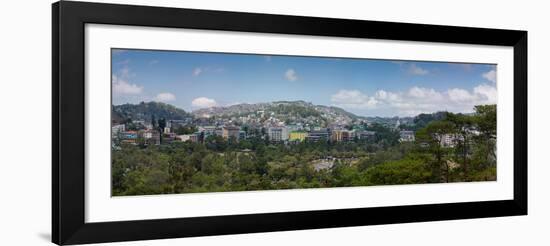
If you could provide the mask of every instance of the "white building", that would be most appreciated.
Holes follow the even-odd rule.
[[[153,136],[153,131],[149,130],[148,130],[144,132],[143,135],[144,139],[151,139]]]
[[[269,127],[267,132],[269,137],[269,140],[277,142],[281,141],[285,141],[288,140],[289,136],[289,133],[287,128],[283,126],[284,127]]]
[[[415,141],[415,136],[414,131],[407,131],[403,130],[405,131],[400,131],[400,141],[403,142],[410,142]]]
[[[118,136],[118,134],[125,131],[125,125],[123,124],[120,124],[112,126],[112,136],[114,137]]]
[[[183,135],[178,135],[176,138],[183,142],[188,141],[191,139],[192,134],[185,134]]]
[[[205,138],[209,136],[216,135],[216,127],[214,126],[202,126],[198,128],[199,133],[200,132],[204,132],[204,134]],[[221,136],[221,131],[220,134]]]
[[[143,120],[133,120],[132,123],[136,125],[141,125],[145,126],[145,121]]]
[[[149,123],[147,123],[144,125],[147,130],[149,130],[153,129],[153,124]]]
[[[459,141],[463,140],[462,136],[455,134],[445,134],[441,137],[440,144],[443,147],[454,147],[457,145]]]

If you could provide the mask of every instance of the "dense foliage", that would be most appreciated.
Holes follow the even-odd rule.
[[[392,128],[380,124],[364,125],[364,130],[376,131],[375,137],[367,140],[355,139],[349,142],[303,142],[295,144],[272,143],[260,138],[251,138],[236,142],[227,141],[219,136],[211,136],[205,139],[204,143],[174,142],[169,144],[142,146],[136,145],[123,145],[112,150],[112,195],[132,195],[257,190],[385,185],[477,181],[496,180],[496,105],[475,106],[475,113],[470,115],[447,113],[443,116],[431,119],[416,131],[416,142],[399,142],[399,132]],[[445,136],[453,136],[454,141],[451,146],[442,145],[442,141]],[[192,131],[186,128],[181,131]]]
[[[186,118],[191,117],[191,115],[183,110],[168,104],[163,103],[159,102],[142,102],[138,104],[127,104],[112,106],[112,120],[116,123],[122,123],[131,119],[143,119],[149,122],[153,116],[160,118],[176,120],[182,120]]]

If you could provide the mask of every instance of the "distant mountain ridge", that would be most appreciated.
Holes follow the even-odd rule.
[[[299,100],[297,101],[277,101],[266,103],[257,103],[251,104],[245,103],[228,106],[219,106],[207,108],[204,108],[192,111],[192,114],[196,116],[208,115],[213,116],[220,116],[224,115],[228,116],[238,114],[245,114],[252,113],[263,110],[273,110],[278,111],[275,107],[294,107],[292,109],[296,109],[300,108],[306,110],[315,110],[321,113],[327,113],[338,114],[352,118],[356,119],[361,117],[337,107],[332,106],[316,105],[309,102]]]
[[[245,103],[228,106],[220,106],[195,110],[191,112],[195,117],[234,117],[257,113],[262,111],[266,114],[273,115],[283,118],[300,117],[302,118],[315,117],[323,118],[324,120],[333,121],[337,120],[345,122],[349,122],[364,118],[344,110],[344,109],[332,106],[316,105],[305,101],[300,100],[296,101],[277,101],[266,103],[259,103],[251,104]]]
[[[169,104],[158,102],[142,102],[138,104],[132,104],[112,105],[112,119],[113,123],[121,123],[128,119],[137,120],[137,119],[149,121],[151,120],[153,116],[157,119],[163,118],[173,120],[182,120],[193,116],[184,110]]]
[[[421,114],[415,117],[369,117],[359,116],[338,107],[332,106],[316,105],[310,102],[300,100],[296,101],[278,101],[252,104],[244,103],[227,106],[219,106],[199,109],[189,112],[169,104],[158,102],[143,102],[136,104],[112,105],[112,123],[123,123],[129,120],[141,120],[150,121],[153,116],[157,119],[163,118],[171,120],[182,120],[190,118],[233,118],[253,114],[259,117],[260,113],[267,117],[272,116],[284,121],[288,120],[292,122],[298,119],[309,119],[308,122],[320,122],[340,124],[348,124],[352,122],[365,120],[369,122],[387,124],[385,125],[406,124],[415,124],[424,125],[435,119],[441,119],[444,113],[440,112],[431,114]]]

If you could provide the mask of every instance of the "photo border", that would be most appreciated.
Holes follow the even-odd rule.
[[[52,4],[52,242],[59,244],[76,244],[230,234],[384,224],[521,215],[527,215],[527,31],[522,31],[401,23],[247,13],[109,4],[63,1]],[[84,31],[86,23],[233,31],[395,40],[509,46],[514,48],[514,199],[509,200],[381,207],[219,216],[110,222],[85,223],[85,195],[84,134],[85,130],[84,73]]]

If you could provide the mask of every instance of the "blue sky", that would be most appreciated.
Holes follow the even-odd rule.
[[[167,51],[132,50],[112,49],[112,82],[113,104],[136,103],[143,101],[162,101],[189,111],[212,106],[225,106],[240,103],[253,103],[283,100],[303,100],[316,104],[337,106],[361,116],[407,116],[444,110],[456,112],[471,112],[474,105],[496,103],[496,65],[435,62],[405,61],[286,56]]]

